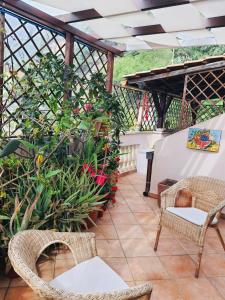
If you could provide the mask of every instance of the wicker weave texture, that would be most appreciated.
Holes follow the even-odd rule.
[[[149,283],[144,284],[127,289],[108,293],[82,294],[69,292],[51,287],[48,283],[40,278],[37,273],[36,266],[37,260],[42,252],[49,246],[56,243],[62,243],[68,246],[72,253],[74,258],[75,264],[86,260],[97,255],[95,240],[95,235],[92,233],[62,233],[50,231],[28,230],[16,234],[10,241],[8,254],[11,262],[14,269],[33,290],[41,297],[45,299],[76,300],[111,300],[115,299],[119,300],[134,299],[139,299],[146,300],[151,298],[152,285]]]
[[[217,179],[204,176],[196,176],[181,180],[170,188],[161,193],[161,199],[162,209],[160,221],[159,225],[168,227],[171,230],[176,233],[184,236],[202,246],[204,241],[206,230],[215,216],[219,217],[219,215],[223,207],[225,207],[225,182]],[[203,226],[199,226],[185,220],[171,213],[166,210],[167,207],[173,207],[175,204],[175,198],[178,191],[183,188],[187,188],[192,192],[193,196],[193,206],[197,208],[205,210],[208,214],[205,224]]]

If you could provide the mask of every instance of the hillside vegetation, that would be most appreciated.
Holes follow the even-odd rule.
[[[114,81],[121,81],[124,75],[131,74],[137,72],[144,71],[155,68],[161,67],[175,63],[179,63],[190,60],[194,60],[209,57],[207,56],[221,55],[225,53],[225,46],[204,46],[202,47],[193,47],[174,49],[165,49],[142,51],[138,51],[127,53],[125,53],[123,57],[117,57],[115,60],[114,77]]]

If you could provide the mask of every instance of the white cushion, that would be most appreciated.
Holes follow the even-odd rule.
[[[183,208],[179,207],[168,207],[166,210],[169,212],[174,214],[194,224],[199,226],[203,226],[206,220],[207,216],[207,212],[204,211],[197,208],[191,207],[187,207]],[[216,224],[218,221],[215,217],[212,223],[212,224]]]
[[[80,293],[110,292],[111,291],[125,289],[129,288],[127,284],[122,280],[120,276],[111,269],[100,257],[96,256],[97,257],[92,258],[77,265],[49,282],[49,284],[53,287],[71,292]]]

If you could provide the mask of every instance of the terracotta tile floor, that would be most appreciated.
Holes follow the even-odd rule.
[[[194,273],[196,256],[198,249],[195,244],[183,238],[179,238],[167,230],[163,230],[160,239],[158,251],[154,253],[153,248],[159,211],[156,199],[142,197],[145,183],[145,177],[136,174],[132,174],[125,177],[120,178],[117,196],[117,202],[114,207],[109,208],[98,222],[98,227],[89,229],[96,233],[97,246],[99,255],[131,286],[148,281],[153,282],[153,292],[151,300],[220,300],[225,299],[225,254],[220,244],[214,231],[210,229],[207,235],[204,254],[202,262],[202,266],[199,279],[194,279]],[[39,273],[45,280],[49,280],[60,274],[70,268],[74,265],[70,252],[66,249],[62,249],[52,255],[50,260],[42,260],[38,265]],[[9,280],[6,278],[0,278],[0,300],[22,300],[39,299],[25,283],[20,278]],[[222,233],[225,239],[225,221],[221,220],[220,226]]]

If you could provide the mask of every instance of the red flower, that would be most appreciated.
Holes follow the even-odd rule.
[[[115,160],[118,162],[120,161],[120,157],[118,156],[114,158],[116,159]]]
[[[90,167],[89,166],[87,163],[84,163],[82,169],[83,172],[87,170],[89,170]]]
[[[84,108],[86,111],[90,111],[93,107],[94,106],[90,103],[86,103],[84,106]]]
[[[111,189],[113,191],[117,191],[118,189],[118,187],[116,186],[112,186]]]
[[[96,175],[95,171],[93,170],[95,169],[91,169],[90,173],[89,171],[91,177],[95,177]]]
[[[95,177],[96,175],[96,174],[93,168],[91,167],[93,166],[91,166],[86,163],[84,163],[82,169],[83,172],[87,171],[90,175],[91,177]]]
[[[103,186],[105,183],[107,179],[107,176],[104,174],[100,175],[99,174],[96,178],[96,183],[101,186]]]
[[[99,109],[98,110],[98,111],[103,113],[105,111],[103,110],[105,109],[101,108]]]

